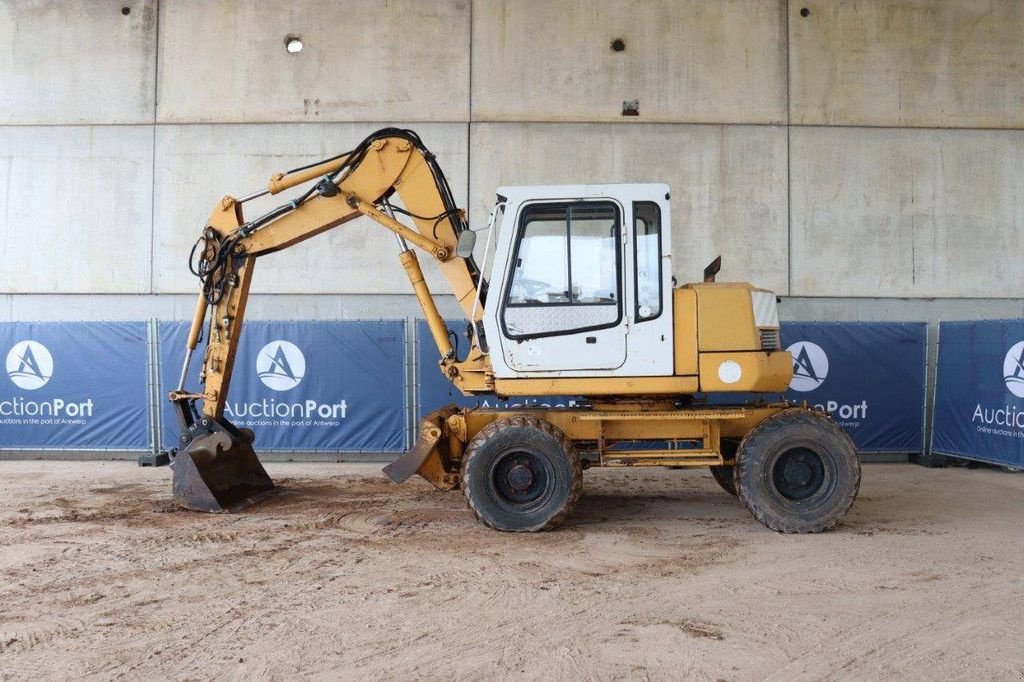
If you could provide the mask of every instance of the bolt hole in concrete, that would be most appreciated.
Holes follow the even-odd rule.
[[[285,46],[288,53],[295,54],[301,52],[304,46],[300,37],[295,35],[288,35],[285,39]]]
[[[639,100],[628,100],[623,102],[622,109],[622,116],[639,116]]]
[[[626,47],[624,40],[618,38],[611,41],[611,49],[616,52],[623,52]]]
[[[800,13],[801,17],[808,17],[811,11],[807,8],[805,7],[800,10]]]
[[[127,16],[129,15],[131,11],[130,7],[126,6],[123,6],[121,10],[122,15]]]

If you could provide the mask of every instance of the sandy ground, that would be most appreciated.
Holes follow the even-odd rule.
[[[495,534],[474,522],[459,493],[438,493],[422,482],[393,486],[370,464],[271,464],[267,468],[287,492],[243,514],[205,515],[178,510],[169,500],[169,470],[140,469],[126,462],[0,462],[0,678],[152,678],[441,677],[793,679],[909,677],[1024,679],[1024,476],[989,470],[931,470],[904,465],[866,465],[860,498],[840,529],[817,536],[778,536],[759,525],[703,471],[590,470],[578,510],[560,531],[529,535]]]

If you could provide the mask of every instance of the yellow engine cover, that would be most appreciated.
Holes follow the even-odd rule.
[[[674,291],[674,347],[676,375],[698,375],[700,392],[781,392],[787,390],[793,369],[791,354],[782,350],[761,350],[761,333],[755,322],[751,294],[754,287],[746,283],[701,283],[684,285]]]
[[[726,392],[730,391],[751,392],[768,392],[773,393],[785,391],[791,381],[793,368],[791,356],[787,351],[766,352],[762,351],[750,351],[746,352],[728,352],[700,353],[699,362],[699,389],[704,392]]]

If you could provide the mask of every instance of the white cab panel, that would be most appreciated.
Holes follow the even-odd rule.
[[[497,244],[484,322],[496,377],[659,376],[673,374],[670,220],[667,184],[611,184],[499,188],[498,194],[507,200]]]

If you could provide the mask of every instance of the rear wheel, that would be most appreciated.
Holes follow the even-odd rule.
[[[852,442],[846,433],[822,414],[803,409],[782,411],[766,419],[748,433],[741,443],[736,456],[735,480],[740,498],[757,519],[770,529],[785,533],[808,533],[824,531],[834,526],[849,510],[859,490],[860,478],[860,463]]]
[[[480,431],[471,441],[462,462],[461,473],[462,489],[468,504],[479,520],[489,527],[502,531],[525,532],[545,530],[555,527],[573,509],[580,495],[582,486],[582,468],[576,450],[561,431],[546,421],[532,417],[517,417],[496,420]]]
[[[734,465],[720,465],[709,467],[714,480],[719,484],[721,488],[733,496],[738,495],[734,480]],[[727,440],[723,439],[720,444],[721,453],[725,459],[734,459],[738,446],[738,441],[730,439]]]

